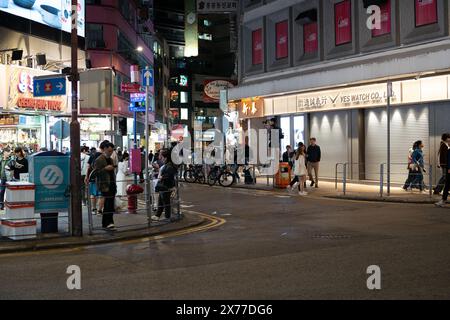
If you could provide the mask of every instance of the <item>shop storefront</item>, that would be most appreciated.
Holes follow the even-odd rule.
[[[0,94],[0,145],[4,146],[8,145],[13,146],[19,145],[36,152],[42,147],[49,147],[48,141],[50,125],[49,120],[51,116],[67,114],[67,96],[59,96],[36,98],[33,95],[33,77],[52,74],[51,72],[12,65],[0,65]]]
[[[264,127],[262,123],[265,119],[276,117],[278,125],[282,128],[284,135],[281,146],[283,151],[287,144],[295,145],[300,141],[305,142],[311,137],[315,137],[322,149],[321,176],[325,178],[334,178],[336,163],[348,163],[350,178],[356,180],[379,180],[380,164],[387,162],[387,83],[381,83],[321,91],[274,97],[265,97],[263,110],[254,110],[255,115],[262,113],[261,117],[251,117],[242,100],[239,114],[241,119],[249,119],[249,128],[259,129]],[[421,139],[425,145],[424,153],[427,165],[432,164],[435,169],[437,161],[437,150],[441,133],[450,131],[450,76],[436,76],[414,80],[397,81],[393,83],[393,96],[391,100],[391,169],[393,182],[403,182],[409,147],[416,141]]]

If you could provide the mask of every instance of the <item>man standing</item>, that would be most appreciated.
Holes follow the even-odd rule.
[[[292,149],[290,145],[289,145],[287,146],[286,147],[286,151],[283,153],[282,158],[282,162],[286,162],[290,164],[291,169],[293,164],[291,160],[293,156]]]
[[[8,174],[9,167],[8,166],[11,160],[10,156],[11,152],[11,151],[7,146],[3,151],[3,155],[1,159],[0,160],[0,210],[4,210],[4,199]]]
[[[311,182],[311,187],[316,186],[314,187],[318,188],[319,164],[321,160],[321,151],[320,147],[316,144],[316,138],[312,137],[311,139],[310,137],[310,145],[307,150],[307,166],[309,178]],[[312,174],[312,170],[314,170],[315,176],[315,181],[313,178]]]
[[[103,141],[100,146],[102,153],[95,161],[94,165],[94,169],[97,170],[97,177],[96,182],[98,190],[100,191],[104,199],[104,208],[102,218],[102,227],[108,229],[115,229],[113,215],[115,212],[115,197],[117,189],[116,185],[113,161],[111,157],[114,150],[114,145],[107,141]]]
[[[447,150],[447,164],[446,162],[447,167],[446,178],[444,190],[442,200],[435,204],[437,205],[435,206],[444,207],[448,199],[449,192],[450,188],[450,148],[448,149]]]
[[[437,195],[443,190],[445,184],[447,171],[449,168],[447,165],[447,152],[450,146],[450,135],[449,133],[445,133],[442,135],[440,147],[438,155],[439,155],[439,166],[442,170],[442,176],[434,190],[434,194]]]

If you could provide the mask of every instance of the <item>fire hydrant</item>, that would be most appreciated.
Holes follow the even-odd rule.
[[[138,185],[132,184],[128,185],[126,190],[128,201],[128,212],[131,214],[136,214],[138,205],[137,200],[137,195],[141,193],[143,193],[144,189]]]

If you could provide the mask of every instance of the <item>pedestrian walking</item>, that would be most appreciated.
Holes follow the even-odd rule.
[[[171,160],[171,155],[169,150],[163,149],[160,154],[161,159],[163,163],[162,167],[160,169],[158,177],[158,181],[154,190],[159,193],[158,204],[158,208],[156,214],[151,219],[155,221],[170,220],[171,214],[171,195],[172,191],[176,184],[175,182],[175,178],[177,174],[177,170]],[[165,214],[165,218],[161,218],[163,210]]]
[[[81,165],[81,173],[82,183],[83,183],[81,187],[82,195],[82,201],[83,205],[87,205],[87,198],[88,198],[86,190],[86,184],[83,182],[86,180],[86,176],[88,171],[89,161],[89,156],[88,151],[89,153],[89,148],[84,146],[81,149],[80,161]]]
[[[307,173],[306,160],[306,148],[304,144],[303,143],[299,143],[299,147],[296,154],[295,159],[294,169],[294,173],[298,181],[299,195],[304,196],[308,194],[305,190],[305,188],[304,184],[306,180]]]
[[[407,168],[408,172],[408,176],[404,184],[403,189],[406,191],[408,191],[412,189],[412,184],[414,180],[415,176],[413,169],[413,163],[412,156],[415,149],[417,148],[416,143],[414,143],[412,148],[409,149],[408,154]]]
[[[416,148],[412,154],[412,158],[414,175],[415,176],[411,187],[419,189],[421,192],[425,190],[424,180],[423,173],[427,173],[426,172],[424,165],[424,159],[423,150],[424,146],[423,142],[419,140],[415,142]]]
[[[95,215],[103,213],[104,204],[104,200],[100,192],[97,187],[96,182],[96,173],[94,170],[94,165],[95,161],[102,153],[97,151],[96,148],[91,148],[90,156],[88,162],[88,168],[86,177],[85,184],[89,186],[89,191],[91,202],[92,213]],[[96,206],[98,201],[98,207]]]
[[[14,180],[19,181],[20,179],[20,175],[23,174],[28,173],[28,161],[25,156],[25,154],[22,148],[20,147],[16,147],[14,151],[15,156],[15,160],[11,161],[10,167],[13,171],[13,176]]]
[[[115,197],[117,190],[113,161],[111,157],[114,150],[114,145],[107,141],[103,141],[100,146],[102,153],[95,161],[94,168],[97,172],[96,179],[96,184],[98,189],[104,198],[104,207],[102,217],[102,227],[106,229],[115,229],[113,217],[115,210]]]
[[[450,147],[450,133],[444,133],[441,138],[441,142],[439,152],[438,151],[439,162],[438,169],[439,167],[442,171],[442,175],[437,185],[434,190],[434,194],[437,195],[441,193],[444,188],[445,185],[447,172],[449,168],[447,165],[448,155],[448,150]]]
[[[289,145],[286,146],[286,150],[282,155],[282,162],[287,163],[289,163],[289,165],[292,169],[293,163],[292,159],[293,157],[292,147]]]
[[[308,147],[306,154],[307,167],[309,179],[311,182],[310,186],[312,187],[315,185],[316,188],[318,188],[319,166],[319,164],[321,160],[321,150],[320,146],[317,145],[317,140],[313,136],[310,140],[310,144]],[[316,180],[313,179],[312,172],[314,169],[315,179]]]
[[[1,158],[0,159],[0,210],[4,210],[4,199],[6,188],[6,183],[9,179],[9,174],[10,176],[9,169],[9,165],[11,161],[11,150],[7,147],[3,149],[3,153]]]
[[[447,202],[449,194],[450,188],[450,148],[448,148],[447,151],[447,157],[446,168],[447,168],[445,184],[441,201],[435,204],[437,205],[435,206],[444,207]]]
[[[128,153],[124,153],[121,160],[119,160],[117,176],[116,174],[117,194],[117,196],[123,197],[127,195],[126,191],[128,183],[129,183],[128,178],[130,174],[128,165],[129,157]]]

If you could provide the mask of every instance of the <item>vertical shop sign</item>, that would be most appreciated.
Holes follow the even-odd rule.
[[[252,63],[253,65],[257,65],[262,64],[262,59],[263,55],[262,50],[262,29],[257,29],[252,32]]]
[[[317,22],[312,22],[314,23],[305,24],[303,27],[304,52],[306,54],[316,53],[318,50],[318,29]]]
[[[346,0],[339,3],[335,4],[335,42],[336,46],[349,43],[352,41],[352,36],[351,13],[351,4],[350,0]]]
[[[288,21],[286,20],[280,22],[276,24],[276,59],[282,59],[288,57]]]
[[[376,29],[376,28],[372,30],[372,37],[376,37],[388,34],[392,33],[391,32],[391,0],[387,0],[385,3],[380,5],[381,15],[381,27],[380,29]]]
[[[438,22],[437,13],[437,0],[415,0],[415,13],[416,27],[432,24]]]

